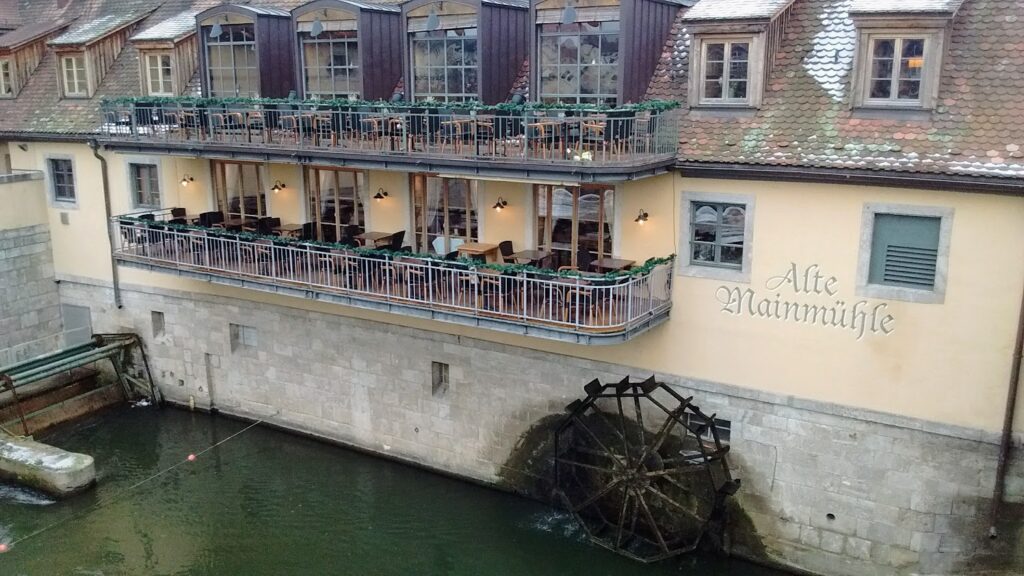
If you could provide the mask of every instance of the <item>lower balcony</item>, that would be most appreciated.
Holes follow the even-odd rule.
[[[305,242],[281,237],[234,233],[221,229],[193,227],[125,216],[112,218],[116,238],[115,257],[120,264],[216,283],[346,305],[548,339],[587,344],[612,344],[626,341],[667,320],[672,303],[673,257],[651,260],[633,270],[602,275],[578,272],[559,272],[526,266],[493,264],[461,259],[451,260],[413,254]]]

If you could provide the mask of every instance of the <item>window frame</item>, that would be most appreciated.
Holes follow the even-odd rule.
[[[603,232],[606,226],[610,229],[608,240],[603,233],[598,233],[596,250],[591,250],[595,260],[612,257],[620,224],[617,217],[616,199],[619,195],[619,191],[615,184],[588,183],[576,185],[534,184],[531,191],[533,198],[533,226],[535,233],[533,237],[537,249],[551,253],[556,266],[578,266],[577,255],[581,247],[580,226],[580,203],[584,196],[597,194],[598,218],[596,222],[599,231]],[[554,246],[554,197],[557,190],[563,190],[571,194],[572,212],[570,222],[570,238],[567,248]],[[558,257],[558,253],[568,253],[568,261]],[[543,217],[540,202],[542,193],[544,197]],[[610,195],[610,209],[606,209]],[[542,217],[547,220],[541,222]]]
[[[74,157],[67,155],[52,155],[45,157],[46,171],[46,176],[48,183],[49,193],[48,195],[52,205],[63,208],[74,208],[78,206],[77,183],[77,174],[74,164]],[[71,197],[57,197],[58,185],[56,179],[54,164],[56,162],[67,162],[70,167],[71,185]]]
[[[944,304],[947,282],[950,245],[954,213],[953,207],[891,204],[885,203],[867,203],[863,206],[856,288],[856,293],[859,297],[895,300],[917,303]],[[873,249],[874,227],[876,214],[885,214],[902,216],[940,218],[939,239],[937,249],[935,281],[932,289],[926,289],[884,284],[874,284],[870,282],[870,267]]]
[[[264,170],[265,165],[259,162],[211,159],[210,164],[211,174],[213,178],[214,196],[217,210],[223,213],[226,218],[255,219],[269,215],[268,195],[264,185],[267,180]],[[230,210],[231,198],[227,185],[227,168],[230,164],[238,166],[240,183],[239,197],[239,209],[236,213]],[[244,171],[246,166],[253,166],[257,185],[246,188]],[[246,198],[255,197],[256,213],[246,212]]]
[[[412,240],[407,240],[413,247],[414,252],[433,253],[443,256],[452,251],[452,239],[458,239],[465,243],[478,242],[481,237],[481,192],[479,188],[480,181],[468,178],[452,178],[422,174],[411,174],[410,177]],[[438,209],[443,218],[440,233],[432,233],[429,227],[428,216],[430,211],[427,203],[429,192],[428,188],[430,179],[440,180],[441,188]],[[464,181],[466,185],[466,206],[452,206],[451,181]],[[463,210],[464,218],[463,235],[452,234],[457,229],[451,222],[452,210]],[[444,238],[444,253],[434,251],[433,241]],[[435,236],[434,240],[429,238]]]
[[[930,27],[912,27],[862,28],[858,30],[852,87],[852,107],[868,109],[927,110],[934,108],[941,74],[946,32],[944,28]],[[873,57],[873,47],[876,40],[891,38],[900,39],[922,38],[925,44],[923,52],[924,63],[921,75],[920,98],[916,100],[870,98]],[[894,65],[899,61],[894,53]]]
[[[756,201],[754,196],[749,194],[713,193],[694,191],[683,191],[680,208],[681,235],[678,239],[678,254],[683,255],[677,262],[677,274],[683,276],[713,279],[742,283],[750,283],[754,244],[753,240],[756,209]],[[740,267],[728,267],[705,262],[692,260],[692,206],[697,203],[739,205],[745,206],[743,237],[743,254]]]
[[[202,56],[205,73],[207,96],[214,98],[258,98],[261,87],[261,75],[256,32],[257,26],[255,22],[233,22],[222,24],[223,34],[215,39],[209,37],[212,26],[204,25],[200,27],[203,35],[203,52]],[[236,47],[244,47],[244,53],[252,52],[251,62],[247,59],[245,69],[251,71],[250,81],[254,83],[250,87],[252,91],[244,94],[240,91],[239,80],[239,67],[236,60]],[[230,70],[234,91],[233,95],[214,90],[213,69],[220,70]],[[211,66],[211,50],[213,46],[222,47],[231,47],[231,66]],[[249,27],[251,38],[239,41],[234,40],[230,35],[226,41],[221,40],[225,35],[233,31],[235,27]],[[244,37],[245,31],[239,33]]]
[[[308,192],[306,202],[310,221],[315,223],[315,236],[317,240],[325,240],[324,227],[333,227],[335,241],[341,240],[345,226],[353,225],[361,227],[366,232],[369,199],[368,176],[366,171],[322,166],[308,166],[306,176],[308,184],[306,188]],[[353,174],[353,190],[352,201],[354,222],[348,223],[342,221],[341,212],[338,208],[344,198],[340,184],[341,173]],[[335,203],[334,218],[333,222],[323,220],[323,202],[327,198]],[[321,176],[326,172],[335,182],[333,198],[321,185]]]
[[[60,56],[60,83],[63,89],[63,95],[67,98],[88,98],[90,94],[88,67],[88,60],[85,53],[64,54]],[[74,83],[76,90],[72,91],[68,83],[68,69],[67,64],[70,62],[74,63],[78,60],[81,60],[81,68],[76,65],[73,68]],[[83,90],[77,90],[80,86]]]
[[[464,27],[442,28],[430,31],[407,32],[408,54],[408,60],[410,64],[410,84],[408,88],[410,101],[418,101],[431,100],[441,102],[462,102],[480,99],[481,90],[480,73],[480,64],[482,53],[480,49],[479,22],[479,13],[476,14],[476,26],[470,27]],[[438,41],[444,41],[446,60],[443,66],[434,66],[416,67],[416,47],[418,43],[429,43]],[[472,39],[476,44],[475,53],[475,63],[471,65],[450,65],[447,59],[448,52],[447,48],[448,42],[456,39],[462,43],[464,56],[465,41]],[[445,92],[435,92],[429,89],[430,77],[428,73],[428,90],[424,92],[416,91],[416,73],[420,68],[433,69],[440,69],[445,71]],[[448,92],[448,70],[461,69],[463,92]],[[465,79],[467,70],[473,70],[476,76],[475,89],[472,93],[465,90],[466,83]],[[448,33],[457,30],[465,31],[463,36],[454,38],[449,37]],[[472,29],[472,35],[467,34]]]
[[[160,51],[156,52],[147,52],[143,53],[143,59],[145,90],[148,96],[172,97],[176,95],[175,84],[175,70],[173,53],[166,51]],[[158,58],[160,63],[157,67],[158,72],[162,70],[162,59],[166,57],[168,61],[167,67],[170,72],[170,77],[167,82],[168,82],[167,90],[153,91],[153,68],[150,62],[150,58]],[[162,89],[164,83],[162,78],[157,78],[158,82]]]
[[[349,30],[326,31],[313,38],[309,32],[298,32],[299,48],[300,71],[303,93],[307,98],[332,99],[360,98],[363,92],[362,55],[360,48],[359,30]],[[338,80],[334,75],[338,69],[347,71],[346,86],[349,90],[338,92],[326,92],[322,90],[311,90],[309,72],[315,69],[318,73],[319,83],[324,81],[319,75],[325,73],[329,79],[333,88],[338,88]],[[332,59],[331,64],[326,68],[311,65],[307,58],[307,46],[317,46],[317,51],[326,48]],[[333,57],[335,44],[347,45],[346,56],[348,60],[349,49],[354,48],[355,52],[355,63],[350,58],[345,66],[334,66]],[[351,37],[341,38],[327,38],[323,37],[333,32],[352,32]],[[352,91],[354,83],[357,89]]]
[[[12,98],[16,97],[16,92],[14,83],[15,69],[14,63],[12,58],[0,58],[0,98]]]
[[[135,208],[144,209],[159,209],[162,207],[163,197],[161,186],[161,175],[160,162],[153,160],[143,160],[131,160],[126,163],[127,167],[128,187],[130,191],[132,204]],[[140,195],[140,191],[136,185],[138,178],[136,174],[136,167],[147,167],[152,169],[153,173],[149,178],[149,182],[156,185],[155,198],[157,202],[143,202]],[[154,192],[152,190],[148,192],[151,201],[153,198]]]
[[[696,108],[758,108],[761,103],[763,88],[765,59],[764,48],[764,33],[738,34],[714,34],[708,33],[695,35],[691,53],[700,57],[691,59],[689,85],[688,89],[690,106]],[[749,43],[747,66],[747,95],[745,99],[731,98],[704,98],[704,73],[708,44],[725,43],[729,46],[741,42]],[[722,64],[728,73],[728,57]],[[723,83],[723,97],[726,93],[727,85]],[[727,73],[723,78],[723,82],[728,78]],[[729,51],[728,47],[726,57]]]

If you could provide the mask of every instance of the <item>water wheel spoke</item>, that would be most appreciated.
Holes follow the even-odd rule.
[[[668,553],[669,549],[662,535],[660,530],[651,513],[646,501],[642,496],[638,494],[637,497],[638,502],[642,508],[646,520],[657,539],[658,543],[664,552]]]
[[[573,418],[579,425],[587,434],[597,445],[600,449],[604,450],[607,454],[614,454],[597,436],[578,416],[574,415],[573,414]]]
[[[622,441],[624,454],[626,460],[625,464],[627,467],[631,466],[629,443],[627,436],[626,419],[624,412],[622,400],[621,396],[616,398],[619,415],[619,421],[621,432],[619,435]]]
[[[660,429],[654,439],[651,445],[645,447],[638,461],[638,470],[652,453],[656,453],[667,438],[675,426],[677,422],[675,418],[669,417],[665,422]]]
[[[632,495],[632,491],[626,486],[624,486],[623,493],[623,502],[618,520],[617,535],[616,534],[615,548],[621,548],[624,528],[626,521],[626,516],[630,499]]]
[[[573,508],[572,512],[577,513],[581,510],[585,509],[604,496],[620,483],[621,479],[613,479],[610,483],[579,505]]]
[[[642,446],[646,446],[645,429],[643,421],[641,405],[640,406],[639,396],[635,396],[633,397],[635,412],[635,416],[638,426],[639,444]],[[636,384],[634,384],[634,388],[636,388]]]
[[[672,481],[670,475],[673,474],[689,474],[695,472],[702,472],[705,468],[702,466],[684,466],[680,467],[666,468],[661,470],[641,472],[643,476],[649,478],[663,478]]]
[[[674,507],[693,519],[703,522],[703,520],[693,512],[660,491],[650,486],[646,486],[646,490],[657,496],[670,505]]]
[[[556,462],[567,465],[598,471],[604,473],[611,473],[612,471],[605,467],[589,464],[563,458],[555,458]]]

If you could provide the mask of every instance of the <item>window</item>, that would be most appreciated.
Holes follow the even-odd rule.
[[[227,218],[255,219],[266,215],[266,200],[259,164],[222,161],[213,161],[213,170],[219,210],[225,213]]]
[[[741,41],[711,41],[702,44],[702,69],[700,98],[702,102],[729,103],[747,104],[749,92],[750,47],[752,43],[748,40]]]
[[[230,323],[229,326],[231,351],[234,352],[246,348],[255,348],[257,345],[257,332],[255,328],[248,326]]]
[[[157,165],[153,164],[144,164],[130,163],[129,168],[130,183],[134,202],[137,207],[159,208],[161,204]]]
[[[173,89],[171,55],[169,54],[147,54],[145,58],[147,90],[150,96],[172,96],[175,94]]]
[[[745,241],[746,206],[741,204],[702,202],[692,202],[690,213],[690,260],[692,264],[741,269],[743,265],[743,256]]]
[[[207,76],[210,97],[259,97],[259,81],[254,28],[253,24],[224,24],[220,26],[222,33],[216,37],[210,37],[212,26],[203,26],[203,33],[206,40]]]
[[[165,316],[163,312],[159,311],[151,311],[151,315],[152,333],[153,337],[162,337],[165,333]]]
[[[868,86],[870,100],[920,103],[921,97],[922,73],[925,63],[925,39],[920,37],[893,37],[891,38],[873,38],[871,42],[871,53],[870,76]]]
[[[325,31],[314,37],[307,31],[299,34],[302,49],[304,90],[307,97],[326,99],[357,98],[361,92],[361,80],[359,67],[358,39],[356,30],[345,30],[341,31]]]
[[[592,185],[577,187],[573,186],[567,187],[544,185],[535,185],[535,212],[537,219],[537,245],[539,249],[552,252],[555,266],[577,266],[577,255],[579,251],[587,251],[598,259],[611,256],[614,213],[614,188],[610,186]]]
[[[64,85],[64,96],[69,97],[88,97],[88,90],[84,55],[76,55],[74,56],[65,56],[61,59]]]
[[[540,100],[546,102],[589,103],[607,105],[615,105],[618,95],[619,21],[602,22],[548,23],[540,25],[538,57],[540,65]]]
[[[76,194],[72,160],[64,159],[52,158],[48,160],[53,196],[54,200],[58,202],[76,202]]]
[[[311,168],[309,182],[313,184],[309,196],[310,209],[309,214],[313,215],[319,231],[318,239],[329,242],[336,242],[340,240],[347,240],[352,236],[365,231],[365,207],[367,195],[364,173],[360,172],[315,168]]]
[[[875,214],[868,282],[875,284],[890,285],[929,290],[934,288],[937,264],[939,235],[941,219],[936,217],[928,217],[893,214]]]
[[[944,299],[953,211],[947,208],[875,204],[867,204],[865,208],[857,283],[858,295],[865,297],[895,299],[927,303],[941,303]]]
[[[413,66],[413,98],[417,100],[430,99],[442,101],[460,101],[477,99],[479,91],[477,69],[478,58],[477,45],[477,27],[471,27],[412,32],[410,41]]]
[[[435,397],[442,397],[447,393],[449,386],[449,364],[434,361],[431,363],[432,383],[431,393]]]
[[[4,59],[0,61],[0,97],[13,97],[12,68],[10,59]]]
[[[427,253],[446,254],[455,250],[464,242],[474,242],[478,239],[477,198],[477,182],[472,180],[429,177],[413,175],[413,214],[415,233],[415,251]]]

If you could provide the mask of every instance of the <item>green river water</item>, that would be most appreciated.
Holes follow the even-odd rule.
[[[619,575],[776,576],[782,574],[733,560],[692,555],[645,567],[588,543],[567,516],[533,501],[259,426],[134,489],[129,487],[242,430],[247,424],[230,419],[167,408],[125,408],[61,428],[39,439],[63,448],[94,455],[99,479],[95,490],[60,503],[14,486],[0,484],[0,541],[11,548],[0,556],[0,576],[115,575],[322,575],[560,575],[615,576]]]

